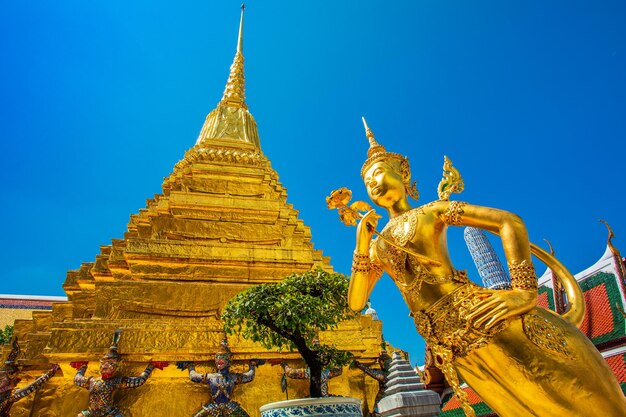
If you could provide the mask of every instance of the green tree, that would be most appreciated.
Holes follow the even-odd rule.
[[[310,397],[321,397],[321,376],[323,368],[346,366],[352,359],[352,353],[339,350],[332,346],[325,346],[314,343],[318,332],[336,328],[341,321],[355,318],[357,314],[348,307],[347,296],[349,282],[347,276],[318,269],[300,274],[292,274],[279,283],[254,286],[240,293],[227,303],[222,316],[227,334],[240,334],[246,338],[259,343],[267,349],[296,349],[305,361],[310,370]]]
[[[11,325],[6,325],[3,331],[0,328],[0,344],[6,344],[10,343],[11,340],[13,335],[14,327]]]

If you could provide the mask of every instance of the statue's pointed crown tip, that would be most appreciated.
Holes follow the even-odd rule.
[[[371,157],[374,153],[386,152],[386,149],[376,141],[374,134],[371,129],[370,129],[364,116],[361,116],[364,125],[366,136],[369,142],[368,157]]]
[[[102,359],[120,360],[121,356],[119,352],[119,344],[121,336],[124,330],[120,329],[116,329],[114,332],[111,345],[108,352],[103,355]]]
[[[229,346],[228,340],[225,335],[224,337],[220,343],[220,347],[216,354],[229,355],[233,354],[232,353]]]

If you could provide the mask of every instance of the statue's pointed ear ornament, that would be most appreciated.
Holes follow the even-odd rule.
[[[446,156],[444,156],[443,177],[438,186],[438,192],[439,200],[448,201],[452,193],[461,193],[464,189],[464,182],[458,170],[453,165],[451,160]]]
[[[402,177],[406,192],[411,197],[417,201],[419,198],[419,193],[417,189],[416,182],[411,183],[411,179],[410,166],[407,158],[403,155],[387,151],[384,146],[380,145],[376,140],[372,131],[369,127],[364,117],[362,119],[365,129],[366,136],[369,142],[368,156],[361,170],[361,175],[363,178],[368,168],[375,163],[382,161],[397,165],[398,172]]]

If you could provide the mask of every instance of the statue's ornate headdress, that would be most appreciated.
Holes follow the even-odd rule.
[[[217,350],[216,355],[230,356],[233,354],[232,353],[229,347],[228,341],[226,337],[224,337],[220,343],[220,347],[218,351]]]
[[[119,343],[122,332],[122,329],[117,329],[114,333],[111,346],[110,345],[109,352],[105,353],[101,359],[102,360],[110,360],[121,361],[122,357],[118,350]]]
[[[368,168],[373,164],[380,161],[396,163],[398,168],[398,173],[401,175],[407,194],[416,200],[419,198],[419,193],[417,189],[415,180],[411,185],[411,176],[409,163],[407,158],[403,155],[386,151],[385,147],[379,144],[376,140],[364,117],[362,119],[364,124],[366,135],[369,141],[368,157],[361,170],[361,176],[363,177]]]

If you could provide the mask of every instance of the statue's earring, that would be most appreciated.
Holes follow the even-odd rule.
[[[419,198],[419,192],[417,189],[415,180],[411,185],[409,180],[403,184],[405,185],[405,189],[408,195],[414,199],[414,200],[418,200]]]
[[[419,191],[417,190],[416,181],[414,181],[411,185],[410,181],[411,175],[410,171],[410,167],[407,159],[404,157],[400,164],[400,169],[406,193],[415,200],[419,200]]]

